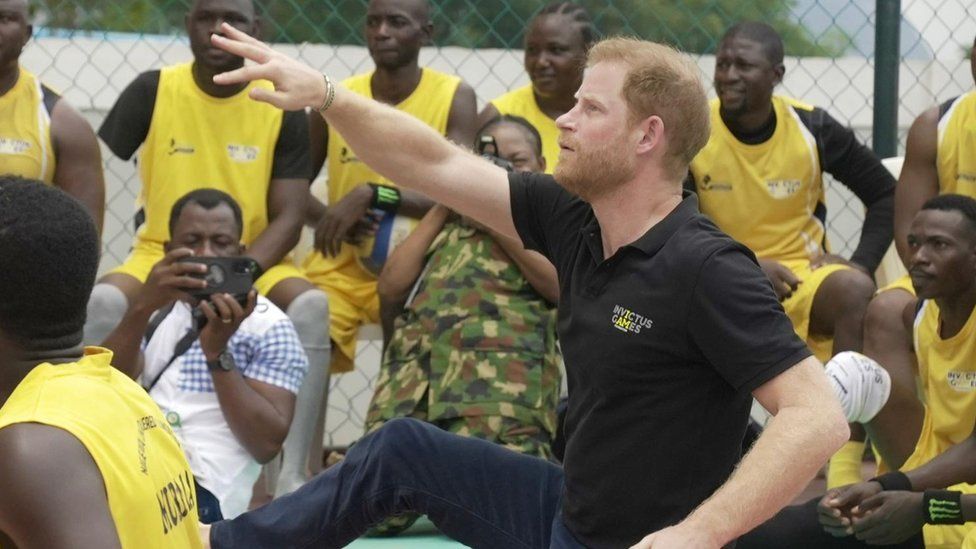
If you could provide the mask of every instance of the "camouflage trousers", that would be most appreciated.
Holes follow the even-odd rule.
[[[502,416],[471,416],[436,420],[431,423],[446,431],[463,436],[478,438],[498,444],[514,451],[548,460],[553,459],[550,436],[545,430],[536,425],[528,425],[516,419]],[[389,517],[368,532],[368,536],[395,536],[407,529],[420,517],[414,512]],[[425,411],[415,411],[410,417],[427,421]],[[384,425],[382,421],[367,425],[367,432],[371,432]]]

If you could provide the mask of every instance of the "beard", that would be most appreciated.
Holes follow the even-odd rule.
[[[568,191],[578,196],[585,201],[591,203],[595,200],[610,194],[632,179],[636,172],[635,159],[626,153],[627,149],[620,144],[614,143],[596,149],[580,150],[577,143],[571,156],[557,165],[553,175],[557,182]]]

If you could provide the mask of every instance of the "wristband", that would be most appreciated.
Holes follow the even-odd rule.
[[[945,490],[925,490],[923,498],[923,502],[926,524],[963,524],[966,522],[962,515],[961,504],[961,492]]]
[[[368,183],[372,190],[371,208],[386,211],[384,212],[395,213],[399,207],[401,200],[401,192],[395,187],[382,185],[374,183]]]
[[[318,112],[323,114],[329,108],[333,102],[335,98],[336,93],[335,86],[330,79],[328,75],[323,73],[323,78],[324,78],[327,90],[326,91],[326,97],[321,106],[317,110]]]
[[[884,491],[912,491],[912,485],[907,475],[899,471],[892,471],[871,479],[871,480],[879,483]]]

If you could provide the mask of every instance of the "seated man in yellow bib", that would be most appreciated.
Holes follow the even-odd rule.
[[[711,103],[711,135],[708,144],[692,161],[690,179],[700,199],[701,211],[713,219],[718,227],[753,250],[799,335],[824,363],[834,354],[845,350],[862,351],[863,314],[875,290],[872,275],[891,241],[894,180],[877,158],[846,128],[821,109],[772,93],[784,75],[782,38],[764,23],[744,22],[729,28],[718,47],[714,78],[718,98]],[[827,172],[853,191],[867,208],[860,242],[849,261],[830,252],[826,234],[826,205],[823,172]],[[863,444],[851,444],[846,466],[832,466],[828,482],[832,485],[856,481],[833,476],[846,469],[849,475],[859,474]]]
[[[60,188],[82,203],[90,213],[100,232],[103,225],[105,194],[101,156],[97,140],[88,122],[65,100],[41,82],[39,78],[19,64],[19,59],[33,32],[27,0],[1,0],[0,15],[5,22],[3,39],[0,45],[0,124],[0,173],[17,175],[51,184]]]
[[[0,301],[0,483],[0,544],[4,547],[59,549],[85,547],[110,549],[146,547],[184,549],[201,547],[192,473],[178,443],[158,407],[141,387],[111,366],[112,353],[103,348],[82,348],[82,332],[88,299],[98,267],[100,240],[88,212],[67,194],[35,181],[2,175],[0,182],[0,286],[8,290]]]
[[[961,506],[961,494],[976,494],[976,432],[976,214],[976,199],[954,194],[943,194],[924,203],[906,234],[910,263],[911,282],[919,297],[910,301],[899,315],[910,347],[917,358],[925,404],[908,391],[887,390],[897,384],[876,361],[854,352],[837,355],[825,368],[849,421],[864,424],[884,463],[895,469],[874,479],[827,491],[825,497],[786,510],[738,541],[740,549],[787,547],[792,549],[888,546],[903,549],[957,549],[974,525],[975,514]]]
[[[102,278],[92,291],[85,340],[99,343],[116,326],[153,268],[164,256],[163,243],[169,240],[169,214],[176,201],[192,190],[211,187],[228,193],[240,205],[243,215],[243,243],[263,274],[255,280],[255,288],[288,314],[298,332],[310,366],[297,402],[294,422],[285,443],[281,490],[287,493],[306,481],[310,473],[304,456],[321,454],[312,441],[326,382],[326,366],[329,361],[329,340],[323,333],[328,321],[328,300],[287,256],[298,241],[306,206],[311,171],[306,117],[303,111],[286,112],[253,102],[248,94],[255,89],[271,87],[269,82],[255,82],[245,85],[222,86],[214,84],[211,76],[243,65],[243,60],[210,46],[210,38],[224,21],[250,33],[261,29],[252,0],[195,0],[186,16],[186,28],[194,61],[142,73],[123,91],[99,130],[100,137],[119,158],[130,159],[138,150],[138,165],[142,184],[136,218],[137,232],[132,251],[123,264]]]
[[[905,157],[895,194],[894,233],[896,246],[903,264],[908,265],[910,259],[907,236],[911,223],[923,203],[938,194],[953,193],[976,198],[976,89],[925,110],[912,124],[907,137]],[[864,353],[883,364],[892,377],[892,391],[908,391],[908,396],[914,396],[917,370],[910,346],[910,335],[900,321],[900,313],[914,297],[914,290],[908,275],[880,289],[869,305],[865,318],[864,341]],[[976,82],[976,57],[970,55],[971,78]],[[909,417],[905,417],[905,423],[913,420]],[[875,441],[876,446],[883,441]]]
[[[376,292],[377,276],[388,252],[398,241],[402,241],[416,223],[434,203],[420,193],[397,188],[395,181],[384,178],[360,161],[341,135],[329,128],[322,117],[313,115],[310,125],[313,168],[317,172],[327,160],[328,186],[328,208],[313,198],[308,213],[309,223],[316,228],[315,251],[306,258],[304,267],[311,280],[329,295],[330,315],[329,333],[334,345],[331,372],[347,372],[353,370],[358,330],[362,324],[380,322],[379,300]],[[419,50],[430,42],[433,30],[428,0],[370,0],[365,21],[365,40],[376,70],[348,78],[342,84],[351,91],[393,106],[416,117],[457,143],[466,145],[473,142],[476,131],[476,104],[473,89],[457,77],[418,65]],[[375,237],[365,238],[357,246],[358,228],[368,215],[382,216]]]

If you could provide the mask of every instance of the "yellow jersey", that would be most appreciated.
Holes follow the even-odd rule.
[[[395,108],[411,115],[427,124],[442,135],[446,134],[451,105],[456,91],[461,82],[460,78],[427,68],[423,68],[420,80],[415,90]],[[329,131],[327,155],[328,183],[328,204],[335,204],[355,187],[371,182],[385,185],[396,186],[395,182],[382,177],[358,159],[343,137],[330,127]],[[373,72],[353,76],[343,81],[342,85],[353,92],[372,99],[371,83]],[[389,147],[396,147],[397,143],[388,143]]]
[[[212,97],[198,87],[193,78],[191,62],[160,69],[149,126],[139,156],[139,170],[142,183],[138,203],[145,215],[136,238],[160,245],[169,239],[169,219],[172,207],[183,195],[200,188],[215,188],[228,193],[239,203],[243,214],[243,243],[250,244],[268,225],[267,203],[275,152],[284,115],[282,110],[248,98],[249,91],[256,86],[271,90],[272,86],[268,81],[254,81],[240,92],[228,98]],[[118,147],[106,132],[106,125],[125,126],[138,123],[131,114],[112,112],[99,133],[115,151]]]
[[[37,423],[52,426],[69,432],[83,444],[100,470],[105,486],[108,504],[122,547],[136,549],[202,547],[199,531],[194,479],[180,446],[159,409],[139,385],[111,366],[112,353],[106,349],[88,348],[83,358],[75,363],[37,365],[20,383],[0,410],[0,429],[16,423]]]
[[[546,173],[553,173],[558,162],[560,149],[558,143],[559,131],[554,120],[541,111],[535,99],[533,90],[530,84],[504,94],[492,100],[491,104],[503,115],[513,115],[523,117],[536,128],[542,138],[542,148],[546,163]]]
[[[768,258],[783,262],[808,261],[822,254],[827,248],[825,228],[825,194],[816,138],[799,117],[798,111],[813,112],[813,107],[785,97],[774,96],[772,100],[776,119],[776,127],[771,137],[763,142],[755,145],[743,143],[736,138],[721,119],[718,99],[711,101],[711,134],[707,144],[691,163],[691,171],[699,198],[701,211],[712,219],[720,229],[747,246],[760,258]]]
[[[49,110],[57,98],[43,86],[36,76],[20,66],[18,80],[7,93],[0,97],[0,173],[17,175],[52,183],[55,171],[55,159],[51,133],[51,118]]]
[[[446,134],[451,106],[461,78],[423,67],[420,81],[414,91],[395,107],[425,123],[442,135]],[[357,186],[374,183],[396,187],[395,182],[381,176],[357,158],[355,154],[341,135],[330,127],[327,148],[328,204],[335,204]],[[305,267],[308,272],[331,271],[337,268],[353,278],[375,281],[376,276],[365,269],[360,263],[359,255],[368,257],[371,252],[343,242],[339,255],[334,258],[327,258],[317,251],[306,258]],[[343,81],[342,85],[353,92],[372,99],[371,83],[373,72],[353,76]],[[398,218],[395,234],[391,239],[391,248],[405,237],[416,224],[416,220]],[[362,248],[372,247],[372,239],[362,245]],[[396,147],[397,143],[389,143],[389,147]]]
[[[940,118],[938,124],[938,144],[936,161],[940,194],[954,193],[976,198],[976,91],[971,91],[948,103],[946,111]]]
[[[951,337],[943,339],[939,334],[940,317],[938,305],[933,300],[924,300],[915,320],[914,337],[920,377],[926,404],[922,429],[915,450],[902,467],[906,471],[919,467],[970,436],[976,423],[976,311],[972,313],[962,329]],[[971,523],[966,525],[939,526],[927,525],[923,531],[927,549],[957,547],[975,524]],[[950,488],[970,494],[976,493],[976,485],[960,484]]]

